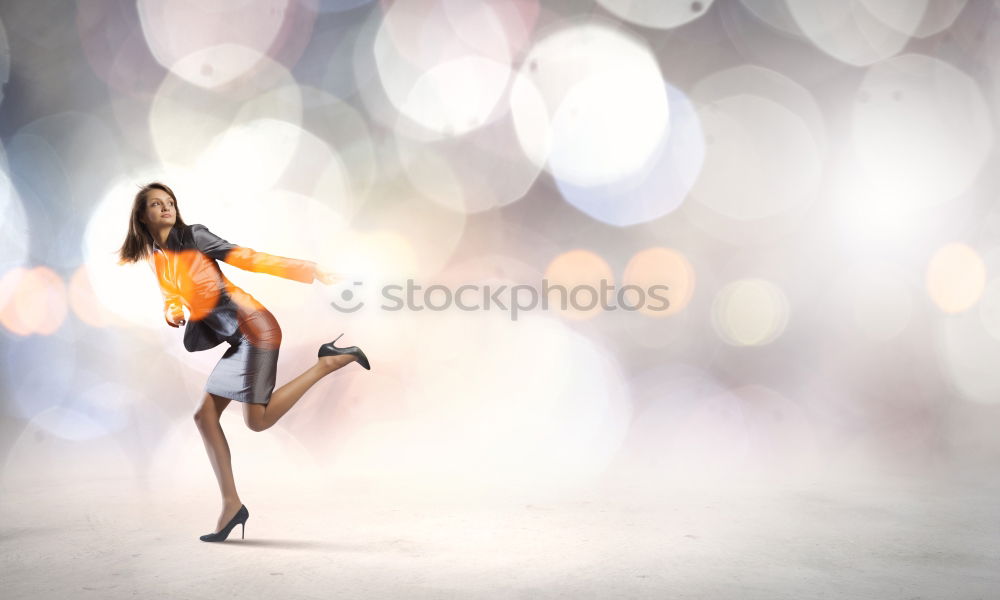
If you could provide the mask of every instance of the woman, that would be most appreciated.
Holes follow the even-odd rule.
[[[285,385],[274,390],[281,331],[273,315],[264,306],[225,277],[216,261],[221,260],[240,268],[309,283],[315,279],[328,285],[338,280],[333,273],[313,262],[271,255],[229,243],[199,224],[186,225],[179,213],[176,196],[168,186],[155,181],[142,187],[134,197],[128,234],[119,252],[119,265],[146,259],[155,273],[164,297],[165,322],[172,327],[185,326],[184,347],[191,352],[212,348],[226,341],[230,344],[209,377],[195,419],[220,486],[224,504],[214,533],[201,536],[202,541],[224,541],[236,524],[241,524],[241,537],[249,514],[237,493],[232,470],[230,450],[220,424],[220,415],[232,399],[242,403],[245,422],[252,431],[262,431],[274,425],[316,381],[353,361],[370,370],[368,359],[357,346],[338,348],[334,344],[340,336],[319,348],[317,363]],[[187,320],[183,307],[188,309]]]

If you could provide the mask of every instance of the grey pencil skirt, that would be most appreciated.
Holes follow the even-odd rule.
[[[229,340],[230,345],[218,362],[209,377],[204,389],[208,393],[246,403],[267,404],[275,386],[277,361],[281,339],[281,331],[275,318],[269,311],[262,309],[238,316],[238,334]]]

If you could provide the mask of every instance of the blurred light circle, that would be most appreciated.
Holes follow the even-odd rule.
[[[156,153],[163,162],[179,165],[193,165],[220,134],[256,120],[272,119],[300,126],[302,117],[302,100],[301,93],[290,72],[279,63],[264,57],[254,77],[214,91],[208,91],[192,85],[178,77],[168,74],[158,89],[149,109],[148,124]],[[263,153],[267,149],[257,145],[252,149]]]
[[[572,205],[594,218],[606,223],[623,227],[653,220],[672,212],[681,206],[699,175],[705,157],[705,143],[699,118],[689,99],[679,90],[668,84],[666,87],[670,110],[670,129],[642,168],[630,175],[604,185],[580,186],[563,179],[556,180],[560,193]]]
[[[490,0],[474,3],[449,1],[395,3],[382,2],[384,11],[397,16],[389,5],[407,4],[398,10],[401,16],[416,8],[419,26],[400,19],[403,26],[384,27],[383,11],[371,11],[339,21],[346,28],[320,32],[319,43],[333,35],[340,41],[330,57],[323,79],[323,88],[346,98],[359,93],[369,117],[403,136],[421,140],[448,137],[479,126],[467,121],[445,131],[433,131],[399,111],[402,102],[410,97],[410,88],[420,75],[449,57],[472,56],[491,58],[509,67],[511,58],[523,56],[526,46],[531,42],[540,11],[538,0]],[[503,116],[509,110],[501,92],[500,99],[481,126]],[[498,33],[502,33],[507,58],[500,60],[501,56]],[[352,48],[352,61],[336,60],[348,48]],[[388,53],[377,59],[375,49],[381,43]],[[461,110],[466,116],[478,101]],[[392,91],[382,81],[387,76],[392,84]],[[378,36],[387,36],[387,40],[377,43]],[[435,107],[426,107],[432,116]],[[365,19],[359,24],[359,16]]]
[[[199,156],[194,168],[204,173],[209,173],[230,188],[233,194],[251,194],[258,190],[269,188],[279,179],[291,162],[303,132],[297,125],[275,119],[261,118],[235,125],[217,135]],[[253,165],[253,169],[247,169],[248,165]]]
[[[29,269],[15,269],[8,272],[0,285],[0,289],[7,288],[13,284],[8,300],[0,309],[0,320],[9,330],[20,335],[36,334],[49,335],[59,329],[65,319],[67,311],[67,299],[66,286],[59,275],[47,267],[39,266]]]
[[[696,202],[687,202],[683,208],[687,218],[719,239],[734,244],[758,243],[786,235],[802,225],[820,189],[820,172],[826,153],[827,137],[824,117],[812,95],[798,83],[773,70],[751,65],[742,65],[712,74],[697,83],[691,96],[699,107],[699,114],[714,121],[702,124],[708,153],[699,181],[707,184],[700,188],[697,183],[691,193]],[[764,157],[762,168],[770,173],[769,178],[759,178],[743,181],[732,178],[732,171],[744,172],[754,156]],[[791,183],[805,186],[797,192],[784,184],[789,171],[798,174]],[[767,116],[763,121],[749,113],[762,108]],[[778,141],[773,132],[786,138],[775,151],[770,144]],[[720,114],[719,103],[725,103],[733,114]],[[747,217],[752,215],[753,227],[747,227]],[[725,127],[735,127],[738,134],[726,131]],[[771,131],[770,120],[780,124]],[[747,190],[752,201],[745,203]],[[698,195],[709,194],[705,201]]]
[[[905,54],[883,62],[870,68],[860,86],[854,105],[851,135],[855,152],[869,180],[881,193],[906,199],[916,205],[933,205],[956,197],[968,189],[979,173],[992,149],[994,138],[992,120],[984,96],[973,79],[949,64],[927,55]]]
[[[510,74],[509,67],[489,59],[478,57],[462,57],[434,66],[420,75],[398,107],[403,114],[431,130],[450,136],[463,134],[481,126],[489,120],[500,98]]]
[[[716,17],[729,42],[734,46],[737,53],[748,63],[771,69],[811,89],[820,89],[827,83],[848,75],[855,68],[816,49],[795,23],[784,0],[742,0],[738,2],[718,3]]]
[[[410,182],[428,199],[451,210],[466,213],[477,213],[505,206],[523,197],[535,182],[541,171],[540,166],[530,160],[520,151],[511,119],[505,117],[458,138],[448,138],[426,142],[417,142],[402,136],[396,137],[396,148],[405,173]]]
[[[668,304],[665,310],[660,310],[663,306],[663,302],[650,298],[646,292],[646,300],[639,309],[643,314],[654,317],[672,316],[686,308],[689,304],[694,293],[696,278],[695,270],[687,258],[677,250],[661,247],[653,247],[638,252],[630,258],[626,266],[622,280],[622,290],[627,286],[635,286],[647,292],[655,286],[664,286],[668,288],[665,292],[661,289],[656,292],[659,296],[667,296]]]
[[[343,157],[328,143],[310,131],[302,130],[298,133],[298,143],[293,155],[274,186],[279,189],[312,197],[325,204],[342,219],[348,220],[360,210],[365,199],[363,188],[366,182],[358,182],[354,179],[363,177],[364,173],[355,173],[346,165]]]
[[[187,81],[201,87],[211,89],[228,84],[255,67],[265,55],[258,50],[237,44],[225,43],[197,49],[176,59],[167,65],[170,71]]]
[[[610,12],[623,19],[642,26],[660,29],[668,29],[678,27],[699,18],[708,11],[714,0],[693,1],[687,0],[598,0],[598,3]]]
[[[556,178],[577,186],[592,186],[606,184],[625,178],[642,168],[660,145],[669,128],[669,106],[665,86],[656,58],[642,39],[603,23],[584,23],[562,27],[539,40],[525,58],[511,90],[510,103],[519,140],[527,155],[550,171]]]
[[[706,137],[706,158],[701,174],[690,193],[698,202],[729,218],[744,221],[760,219],[791,212],[810,202],[818,192],[823,166],[819,148],[808,127],[798,115],[773,101],[755,95],[738,95],[721,99],[702,107],[698,111]]]
[[[552,118],[552,147],[549,156],[549,165],[553,174],[558,178],[582,185],[597,185],[614,181],[633,173],[642,166],[659,145],[667,129],[669,111],[667,97],[659,83],[646,76],[648,72],[623,66],[621,70],[606,70],[592,75],[577,83],[567,91]],[[628,98],[630,110],[622,110],[621,99]],[[613,126],[602,119],[613,119]],[[606,151],[610,146],[615,152]]]
[[[945,313],[958,313],[969,309],[982,297],[986,282],[986,269],[982,258],[974,249],[963,243],[955,242],[946,245],[936,250],[928,263],[925,278],[926,289],[933,303]]]
[[[789,303],[787,297],[781,289],[769,281],[756,278],[736,280],[727,285],[716,295],[711,308],[712,324],[717,334],[727,343],[737,346],[759,346],[769,344],[784,332],[789,318]]]
[[[400,113],[430,131],[445,136],[460,135],[480,127],[497,116],[498,104],[510,76],[510,51],[503,24],[489,4],[416,0],[408,2],[395,2],[386,10],[374,40],[373,52],[379,76],[388,98]]]
[[[0,323],[9,331],[19,336],[26,336],[32,333],[30,325],[21,319],[15,300],[20,296],[21,282],[29,270],[22,267],[15,267],[5,271],[0,278]]]
[[[546,268],[544,277],[548,284],[549,294],[544,288],[538,292],[547,299],[548,310],[578,320],[591,319],[610,306],[615,306],[614,292],[610,289],[614,284],[614,275],[608,263],[600,256],[588,250],[579,249],[565,252],[552,259]]]
[[[284,22],[293,9],[289,5],[291,0],[264,0],[260,2],[247,2],[243,0],[227,0],[206,6],[184,0],[138,0],[138,12],[142,29],[150,49],[157,62],[187,81],[202,87],[211,88],[223,85],[250,71],[272,47],[278,38]]]
[[[780,105],[798,117],[807,127],[817,148],[824,152],[827,144],[826,119],[816,100],[810,91],[790,77],[775,70],[752,64],[745,64],[715,72],[700,80],[694,87],[691,96],[698,105],[706,105],[727,98],[743,95],[751,95],[766,99]]]
[[[857,66],[866,66],[888,58],[902,50],[919,23],[928,0],[905,0],[882,3],[887,8],[881,8],[877,2],[866,2],[858,0],[786,0],[790,12],[801,32],[817,47],[824,52],[845,63]],[[893,25],[886,23],[883,19],[891,20]],[[871,11],[874,6],[878,16]]]
[[[372,133],[366,116],[346,101],[313,87],[302,86],[303,122],[308,124],[296,155],[279,184],[281,188],[311,196],[331,205],[336,213],[349,220],[361,209],[375,184],[379,171]]]

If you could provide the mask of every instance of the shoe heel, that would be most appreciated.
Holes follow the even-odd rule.
[[[359,349],[358,348],[357,361],[361,366],[367,370],[370,370],[370,364],[364,352]]]
[[[199,538],[206,542],[221,542],[226,540],[237,524],[241,524],[241,539],[245,539],[245,523],[249,516],[248,509],[243,505],[236,515],[231,519],[229,523],[218,532],[204,535]]]

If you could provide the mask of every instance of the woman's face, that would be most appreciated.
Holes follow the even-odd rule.
[[[155,226],[174,225],[176,221],[176,212],[174,202],[170,195],[163,191],[158,189],[153,189],[148,194],[146,200],[146,207],[139,220],[148,226]]]

